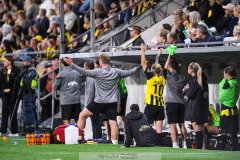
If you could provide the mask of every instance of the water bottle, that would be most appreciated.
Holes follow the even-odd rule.
[[[65,130],[65,144],[78,144],[79,135],[79,131],[77,127],[74,126],[74,124],[70,124],[65,128],[64,132]]]

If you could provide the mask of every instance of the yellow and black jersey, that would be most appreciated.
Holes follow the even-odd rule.
[[[147,78],[146,90],[145,97],[145,104],[153,105],[158,106],[164,106],[163,95],[164,85],[165,87],[166,82],[165,78],[162,76],[157,76],[153,75],[153,73],[148,70],[150,69],[146,69],[145,72],[145,74]]]

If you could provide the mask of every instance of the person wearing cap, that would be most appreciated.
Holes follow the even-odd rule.
[[[223,21],[219,21],[215,27],[218,33],[221,33],[219,34],[223,36],[221,36],[216,40],[220,41],[224,41],[222,40],[226,37],[229,37],[233,36],[233,30],[235,25],[237,25],[238,19],[239,18],[235,17],[233,13],[234,11],[235,6],[231,3],[230,3],[225,6],[222,7],[225,9],[225,15],[222,20]]]
[[[125,127],[125,138],[123,146],[120,148],[128,148],[132,142],[133,139],[133,137],[136,142],[136,145],[139,146],[156,146],[158,143],[158,139],[156,130],[154,130],[148,122],[148,119],[146,115],[139,111],[139,105],[137,104],[132,104],[130,107],[130,112],[126,115],[124,123]]]
[[[1,88],[3,95],[2,102],[3,100],[2,109],[2,116],[1,123],[0,136],[7,133],[8,124],[8,120],[10,117],[10,124],[9,129],[12,133],[7,136],[12,136],[17,137],[19,136],[18,131],[18,126],[17,115],[18,105],[19,101],[17,101],[18,97],[19,87],[19,79],[16,79],[20,72],[20,69],[16,67],[14,61],[13,57],[9,56],[5,56],[3,63],[4,67],[1,71],[0,74],[0,80]]]
[[[53,71],[53,76],[51,73],[44,77],[40,80],[40,85],[41,97],[43,97],[47,95],[52,92],[53,85],[53,81],[52,78],[56,78],[59,70],[53,70],[56,69],[59,65],[59,59],[58,54],[51,59],[51,67],[46,68],[43,74],[44,75],[49,72]],[[44,121],[52,116],[52,95],[51,95],[44,100],[40,101],[42,107],[41,120],[42,121]],[[54,109],[54,113],[57,113],[58,109],[58,100],[54,99],[55,101]]]
[[[138,26],[131,26],[133,27],[129,27],[128,30],[130,30],[130,35],[132,39],[128,44],[129,45],[135,46],[139,46],[143,43],[145,44],[144,40],[142,39],[140,34],[141,30],[142,29]]]
[[[33,133],[35,130],[37,126],[37,122],[36,107],[35,103],[36,99],[36,94],[37,84],[38,74],[35,67],[32,66],[32,58],[29,56],[23,56],[22,58],[24,71],[22,72],[22,76],[20,84],[22,91],[23,96],[22,99],[23,102],[22,107],[23,117],[26,127],[26,132],[29,133]]]

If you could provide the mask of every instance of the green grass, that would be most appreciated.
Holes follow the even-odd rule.
[[[121,145],[100,144],[88,145],[90,144],[70,145],[58,144],[42,145],[28,146],[25,144],[25,140],[15,139],[10,139],[5,141],[0,140],[0,160],[51,160],[55,159],[62,160],[79,160],[79,153],[82,152],[94,152],[88,154],[91,155],[103,152],[117,153],[121,152],[122,153],[134,153],[136,152],[144,154],[150,152],[161,153],[161,158],[156,158],[156,160],[231,160],[235,160],[239,158],[240,152],[230,152],[224,151],[204,150],[182,149],[175,149],[168,147],[131,147],[126,149],[120,148]],[[13,145],[14,140],[19,143],[17,145]],[[95,160],[99,160],[102,158],[95,158]],[[87,160],[92,160],[88,158]]]

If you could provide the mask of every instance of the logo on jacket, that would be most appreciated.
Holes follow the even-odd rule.
[[[140,133],[141,132],[145,131],[151,128],[150,127],[149,125],[142,125],[139,129]]]
[[[74,81],[72,81],[68,83],[68,86],[73,87],[74,85],[78,85],[78,83]]]

